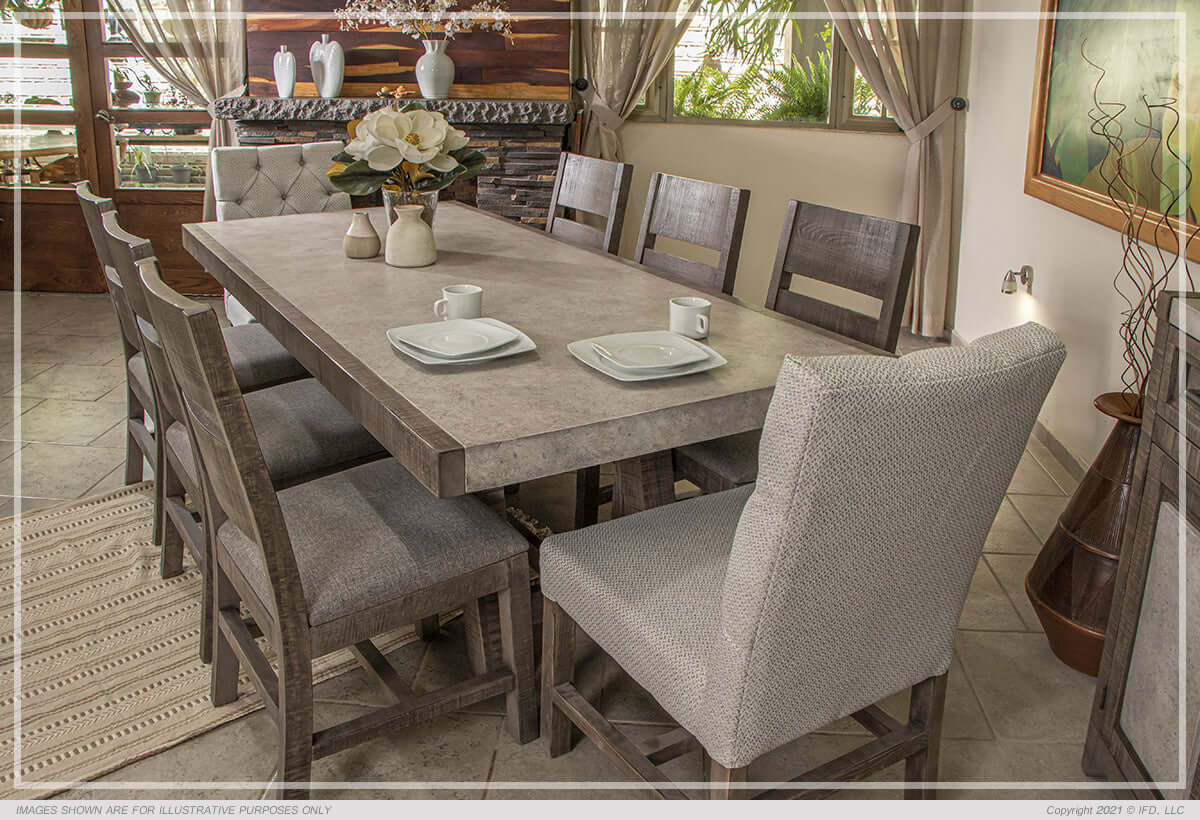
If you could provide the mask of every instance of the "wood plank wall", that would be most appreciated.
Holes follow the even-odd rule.
[[[344,5],[344,0],[246,0],[246,41],[250,95],[275,96],[272,57],[282,43],[297,56],[296,96],[317,96],[307,58],[310,44],[327,32],[346,49],[346,68],[342,96],[372,96],[383,86],[403,84],[416,95],[415,63],[425,50],[419,41],[396,30],[378,27],[357,31],[340,31],[336,19],[312,16],[313,12],[328,13]],[[565,99],[569,97],[570,23],[565,14],[570,11],[570,0],[508,0],[509,10],[518,18],[511,41],[496,33],[476,32],[455,37],[446,50],[457,66],[451,97],[506,99]],[[562,13],[561,17],[547,17],[546,12]],[[473,3],[467,0],[459,5],[465,9]]]

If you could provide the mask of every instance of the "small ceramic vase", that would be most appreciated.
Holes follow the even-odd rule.
[[[454,62],[445,52],[447,40],[421,40],[427,52],[419,58],[415,67],[419,87],[422,97],[428,99],[443,99],[448,97],[454,79],[455,69]]]
[[[321,34],[321,41],[313,43],[310,48],[310,65],[317,92],[322,98],[335,98],[339,96],[343,82],[345,62],[343,47],[337,41],[331,40],[328,34]]]
[[[399,267],[421,267],[436,263],[437,255],[433,231],[422,219],[422,205],[401,205],[395,207],[396,219],[388,229],[386,240],[385,260],[388,265]]]
[[[274,53],[273,62],[274,76],[279,98],[289,98],[293,96],[294,87],[296,76],[296,64],[295,55],[289,51],[287,45],[281,45],[278,52]]]
[[[343,247],[345,255],[350,258],[357,259],[373,258],[379,253],[381,246],[381,241],[371,222],[369,214],[365,212],[355,212],[352,216],[352,221],[343,239]]]

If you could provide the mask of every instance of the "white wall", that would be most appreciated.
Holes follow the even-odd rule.
[[[1091,462],[1113,423],[1091,407],[1091,400],[1098,394],[1121,388],[1122,348],[1117,332],[1122,304],[1111,286],[1121,255],[1118,233],[1023,193],[1023,177],[1035,74],[1038,22],[1033,20],[974,20],[970,25],[970,62],[961,235],[955,317],[956,332],[967,340],[1032,319],[1052,328],[1068,347],[1068,358],[1043,409],[1042,422],[1080,461]],[[1030,263],[1035,270],[1033,295],[1002,296],[1000,286],[1004,271]],[[1038,0],[975,0],[975,10],[1038,11]]]
[[[622,254],[631,257],[637,236],[651,173],[661,171],[750,189],[752,193],[735,288],[736,296],[757,304],[764,302],[788,200],[792,198],[894,219],[898,213],[908,141],[899,133],[882,134],[805,128],[703,124],[629,122],[621,130],[626,161],[633,163],[635,169],[623,235]]]

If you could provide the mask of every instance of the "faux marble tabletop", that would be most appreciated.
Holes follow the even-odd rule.
[[[366,261],[345,258],[340,241],[350,221],[350,212],[294,215],[184,226],[185,244],[228,289],[249,306],[256,292],[262,321],[290,348],[297,346],[284,329],[309,339],[325,335],[337,343],[319,351],[329,361],[314,364],[293,350],[321,381],[340,377],[343,393],[327,384],[378,437],[362,408],[344,399],[345,375],[368,370],[463,447],[465,492],[488,489],[761,427],[784,355],[826,355],[868,352],[872,350],[830,333],[659,276],[618,258],[582,249],[467,206],[443,201],[435,218],[439,261],[427,268],[407,269],[386,266],[382,255]],[[685,294],[713,300],[709,344],[729,360],[726,366],[696,375],[639,383],[620,383],[576,361],[565,347],[573,340],[619,332],[667,328],[669,298]],[[432,306],[443,286],[469,282],[484,288],[484,314],[520,328],[536,342],[537,351],[487,363],[462,366],[425,366],[394,350],[384,335],[389,328],[434,320]],[[370,215],[382,237],[387,224],[381,208]]]

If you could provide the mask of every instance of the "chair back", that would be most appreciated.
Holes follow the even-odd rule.
[[[789,202],[765,307],[891,352],[896,351],[901,320],[913,273],[920,230],[916,225],[853,213],[795,200]],[[870,297],[880,303],[876,316],[789,290],[794,276],[812,279]]]
[[[139,270],[153,318],[179,389],[187,422],[197,451],[209,501],[260,547],[274,595],[275,612],[307,619],[307,612],[290,539],[255,431],[238,386],[216,313],[212,308],[181,296],[162,281],[155,259],[141,261]]]
[[[152,384],[155,422],[164,432],[172,422],[183,420],[183,413],[174,379],[153,320],[137,266],[143,259],[154,259],[153,249],[149,241],[129,233],[121,228],[115,210],[102,215],[101,225],[109,255],[128,302],[139,339],[139,348],[143,353]]]
[[[1034,322],[982,338],[967,346],[927,350],[902,357],[846,356],[785,359],[764,426],[757,485],[741,513],[727,569],[704,695],[725,748],[708,751],[727,765],[740,766],[775,747],[950,668],[957,623],[981,550],[1047,393],[1065,357],[1065,348],[1052,332]]]
[[[96,254],[101,264],[107,291],[117,316],[127,354],[126,358],[140,348],[140,341],[123,286],[115,270],[109,250],[107,236],[104,231],[101,220],[104,214],[115,211],[114,200],[92,194],[88,181],[82,181],[74,186]]]
[[[633,261],[684,279],[698,286],[732,295],[750,195],[748,190],[656,172],[651,179]],[[678,256],[655,248],[659,236],[685,242],[718,252],[719,258],[715,266]]]
[[[215,148],[212,153],[213,185],[218,221],[289,214],[345,210],[352,208],[349,195],[337,189],[325,174],[333,162],[333,156],[345,148],[342,142],[335,140],[303,144]]]
[[[550,234],[577,245],[595,248],[614,254],[618,253],[633,169],[631,164],[605,160],[563,151],[560,158],[545,229]],[[560,213],[560,209],[569,209],[603,218],[606,226],[602,229],[568,218]]]

